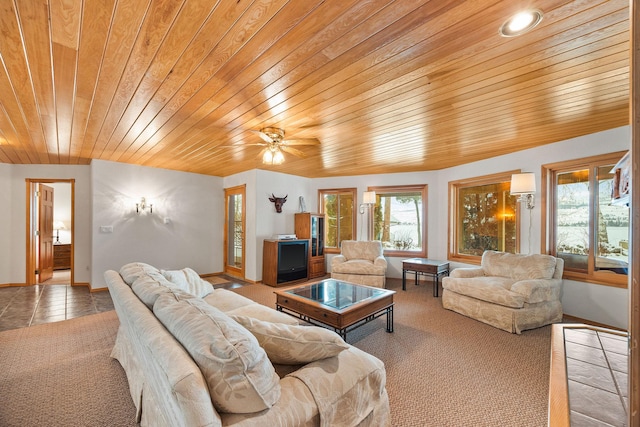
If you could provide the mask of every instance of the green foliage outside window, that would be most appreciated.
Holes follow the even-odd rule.
[[[517,199],[509,194],[510,182],[498,183],[459,188],[457,194],[457,205],[458,209],[457,222],[458,234],[457,253],[464,255],[481,256],[485,250],[497,250],[516,254],[517,247],[516,236],[517,231],[516,212]]]
[[[351,190],[342,191],[336,190],[332,191],[326,190],[320,190],[322,205],[322,211],[325,215],[325,248],[339,248],[341,240],[350,240],[354,238],[353,232],[354,214],[354,194]]]

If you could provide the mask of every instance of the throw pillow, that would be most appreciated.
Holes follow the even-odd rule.
[[[305,326],[266,322],[246,316],[236,315],[230,316],[252,333],[266,352],[272,362],[279,364],[301,364],[335,356],[350,346],[336,333],[327,329],[315,326]]]
[[[198,298],[180,299],[171,294],[162,294],[157,300],[154,306],[154,314],[176,339],[180,342],[200,368],[207,383],[213,404],[218,411],[228,413],[252,413],[272,407],[280,399],[281,390],[278,376],[264,351],[259,345],[255,337],[222,312]]]
[[[143,276],[147,275],[148,272],[154,271],[158,271],[156,268],[148,264],[140,262],[133,262],[123,265],[119,271],[119,272],[125,282],[130,286],[132,285],[135,280]]]
[[[179,270],[161,270],[162,275],[168,280],[181,289],[198,297],[202,298],[208,295],[214,291],[213,285],[205,280],[201,279],[197,272],[190,268],[186,268]]]
[[[158,272],[149,271],[144,275],[137,278],[131,286],[133,292],[151,311],[155,302],[159,295],[166,293],[170,293],[172,289],[177,289],[166,279]]]

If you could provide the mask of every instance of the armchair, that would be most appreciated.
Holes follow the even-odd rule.
[[[337,280],[375,287],[384,288],[386,276],[387,262],[383,255],[382,245],[380,241],[364,241],[344,240],[341,244],[341,254],[332,258],[331,267],[331,277]]]
[[[512,333],[520,334],[522,330],[530,329],[561,321],[563,316],[562,306],[560,301],[564,260],[549,255],[535,254],[529,255],[515,254],[493,251],[484,251],[480,267],[453,269],[448,277],[443,278],[443,292],[442,299],[443,307]]]

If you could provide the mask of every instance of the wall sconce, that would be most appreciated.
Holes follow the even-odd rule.
[[[54,243],[55,244],[60,244],[59,235],[59,230],[63,230],[66,229],[64,222],[57,220],[59,221],[54,221],[53,226],[53,227],[56,232],[56,236],[55,234],[56,240]]]
[[[142,197],[139,203],[136,203],[136,212],[138,215],[142,212],[144,212],[148,208],[150,213],[153,213],[153,204],[147,204],[146,201],[145,197]]]
[[[518,174],[513,174],[511,178],[510,194],[513,196],[519,196],[518,202],[525,202],[528,209],[533,209],[535,205],[534,200],[534,194],[536,190],[535,175],[534,173],[522,173]]]
[[[361,212],[364,213],[364,206],[366,205],[369,213],[368,217],[367,228],[367,240],[371,240],[373,237],[373,226],[372,209],[376,202],[376,195],[375,191],[367,191],[363,193],[363,202],[361,206]]]

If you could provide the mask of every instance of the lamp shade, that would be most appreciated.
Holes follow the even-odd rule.
[[[367,191],[363,193],[363,203],[366,204],[375,204],[376,202],[376,195],[375,191]]]
[[[534,173],[522,173],[518,174],[512,174],[511,179],[510,194],[512,195],[531,194],[536,192],[535,174]]]
[[[62,230],[66,229],[64,222],[57,220],[59,221],[54,221],[53,226],[54,229],[57,230]]]

